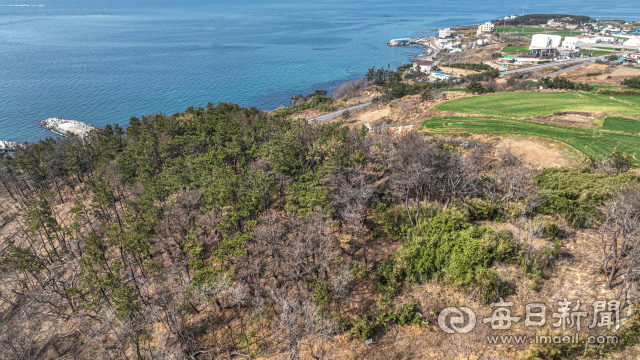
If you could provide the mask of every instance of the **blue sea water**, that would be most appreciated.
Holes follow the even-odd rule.
[[[457,1],[307,0],[262,1],[252,0],[222,1],[187,0],[18,0],[0,0],[0,140],[33,141],[53,135],[40,127],[40,120],[50,117],[73,119],[100,126],[110,123],[127,124],[130,117],[159,112],[170,114],[194,106],[205,106],[209,102],[231,102],[270,110],[288,104],[290,96],[319,89],[331,90],[342,82],[359,78],[372,66],[398,66],[423,50],[419,47],[388,47],[384,44],[392,38],[432,35],[435,28],[481,22],[517,13],[559,13],[582,14],[605,19],[640,20],[640,8],[635,0],[593,2],[560,0],[518,1],[463,0]],[[18,6],[23,1],[46,7]]]

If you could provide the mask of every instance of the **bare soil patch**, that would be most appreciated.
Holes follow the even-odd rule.
[[[357,116],[357,122],[367,122],[372,123],[378,121],[383,118],[391,116],[391,108],[387,106],[381,109],[372,111],[359,113]]]
[[[561,75],[569,80],[592,84],[597,85],[607,85],[611,83],[611,81],[606,81],[606,77],[617,68],[607,65],[594,63],[576,68],[568,71]],[[599,80],[600,76],[596,77],[592,76],[587,76],[587,74],[594,74],[596,73],[602,73],[605,81]]]
[[[599,119],[606,115],[602,113],[570,112],[565,113],[548,115],[541,115],[524,118],[524,120],[546,123],[563,126],[591,129],[597,128],[599,125],[593,122],[594,120]]]
[[[453,73],[457,77],[464,76],[472,74],[477,74],[481,72],[477,71],[471,70],[457,68],[453,68],[444,66],[440,66],[442,70],[449,73]]]
[[[607,76],[611,76],[613,78],[624,78],[636,76],[640,76],[640,69],[633,68],[627,67],[619,67],[613,71],[608,75],[604,74],[597,77],[599,81],[600,80],[606,80]]]
[[[509,146],[512,152],[524,163],[538,169],[549,167],[570,166],[575,164],[575,161],[569,156],[573,150],[565,144],[564,148],[556,148],[546,145],[539,141],[529,139],[507,138],[500,141],[496,146]]]

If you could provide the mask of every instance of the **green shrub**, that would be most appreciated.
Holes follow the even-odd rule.
[[[396,316],[396,320],[399,326],[403,326],[411,324],[420,324],[420,315],[417,313],[416,308],[417,303],[413,303],[404,305],[401,305],[400,310]]]
[[[471,221],[480,220],[496,220],[500,218],[500,207],[497,205],[487,201],[478,198],[466,200],[467,210]]]
[[[444,211],[436,217],[421,222],[416,226],[408,231],[408,239],[404,245],[400,256],[406,267],[407,278],[412,281],[417,281],[433,279],[437,275],[447,275],[451,281],[459,285],[466,284],[469,275],[477,268],[487,268],[496,260],[514,255],[515,246],[509,232],[495,233],[487,227],[478,227],[469,225],[461,214],[450,211]]]
[[[489,268],[497,261],[505,263],[519,264],[525,272],[536,276],[535,284],[537,288],[542,277],[541,270],[547,267],[553,259],[558,258],[561,252],[561,244],[558,239],[562,236],[561,228],[547,217],[538,217],[539,221],[546,221],[539,228],[540,236],[556,241],[553,248],[536,253],[532,253],[519,245],[511,232],[507,230],[495,232],[488,228],[470,225],[464,215],[456,211],[446,210],[429,217],[421,218],[416,227],[404,226],[406,237],[402,249],[373,270],[375,290],[382,295],[379,302],[382,305],[389,305],[395,296],[400,293],[405,284],[440,279],[463,288],[470,292],[476,291],[485,302],[493,301],[512,292],[510,286],[499,279],[497,273]]]
[[[354,334],[364,341],[370,338],[373,334],[376,327],[375,323],[371,321],[367,315],[365,315],[359,318],[358,318],[353,322],[353,326],[352,330]]]
[[[468,63],[454,63],[452,64],[443,64],[442,66],[446,67],[457,68],[476,71],[484,71],[491,70],[491,66],[486,64]]]
[[[620,83],[623,85],[625,85],[634,88],[640,88],[640,76],[636,76],[634,77],[625,79]]]
[[[557,223],[554,222],[550,216],[542,215],[536,215],[533,219],[528,221],[524,223],[524,228],[535,237],[542,238],[548,240],[553,240],[562,238],[563,234],[562,230]]]
[[[556,89],[577,90],[589,92],[594,88],[587,84],[579,83],[575,83],[563,77],[558,76],[552,79],[547,77],[543,78],[538,81],[538,85],[542,86],[549,89]]]
[[[544,231],[542,237],[543,238],[547,240],[554,240],[559,239],[563,237],[563,232],[559,225],[557,223],[553,222],[548,222],[544,228]]]
[[[474,272],[472,277],[469,282],[470,285],[476,286],[479,294],[485,303],[490,303],[495,301],[499,298],[510,294],[514,291],[507,282],[500,280],[495,270],[480,268]]]
[[[632,174],[624,173],[616,176],[599,173],[582,172],[568,167],[546,168],[534,179],[534,183],[541,188],[538,192],[536,201],[543,204],[536,210],[545,213],[554,213],[560,215],[574,227],[585,227],[591,219],[597,218],[600,214],[597,207],[610,198],[614,192],[623,185],[638,181],[638,177]]]
[[[333,111],[337,108],[331,104],[332,100],[330,97],[326,97],[321,94],[326,94],[326,91],[322,90],[316,90],[316,92],[305,97],[306,102],[300,104],[274,110],[269,114],[273,117],[287,117],[295,113],[308,109],[315,109],[328,112]]]
[[[403,263],[398,260],[396,254],[377,266],[373,273],[375,277],[374,284],[374,289],[382,295],[380,301],[381,305],[389,305],[393,299],[401,290],[407,278],[406,273],[406,269]]]
[[[409,216],[405,209],[398,207],[391,209],[385,204],[382,203],[377,206],[373,216],[374,220],[379,224],[373,232],[373,237],[385,237],[397,241],[402,241],[406,234],[406,226],[410,223]]]
[[[640,96],[640,90],[620,89],[608,89],[602,88],[597,91],[597,95],[605,94],[612,95],[621,95],[636,96]]]
[[[404,326],[412,324],[419,325],[421,322],[420,315],[417,313],[416,308],[417,303],[414,302],[409,304],[401,305],[398,311],[391,309],[377,311],[375,314],[370,313],[361,317],[356,318],[353,322],[352,332],[361,339],[364,340],[370,339],[376,332],[383,332],[389,329],[394,323],[400,326]],[[343,328],[347,328],[347,326],[343,326]]]
[[[489,86],[485,87],[483,87],[481,83],[477,81],[472,81],[466,86],[467,92],[474,94],[480,94],[491,93],[496,92],[494,88]]]

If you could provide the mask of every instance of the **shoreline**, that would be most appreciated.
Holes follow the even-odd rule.
[[[0,152],[5,152],[10,151],[21,145],[19,142],[10,141],[6,141],[0,140]]]

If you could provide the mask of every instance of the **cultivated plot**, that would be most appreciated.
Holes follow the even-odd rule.
[[[630,155],[635,165],[639,165],[640,137],[631,135],[618,134],[605,131],[590,130],[552,125],[514,119],[463,117],[446,117],[427,120],[423,123],[422,128],[434,132],[444,134],[468,133],[479,134],[506,134],[535,136],[553,139],[566,143],[588,156],[596,156],[609,154],[616,151]]]
[[[522,92],[518,93],[511,93],[495,94],[459,99],[443,103],[437,106],[438,110],[461,113],[487,115],[510,118],[521,118],[538,115],[547,115],[559,111],[569,111],[596,112],[635,117],[640,115],[640,97],[634,96],[610,95],[600,95],[578,92],[562,92],[558,93],[542,92]]]

